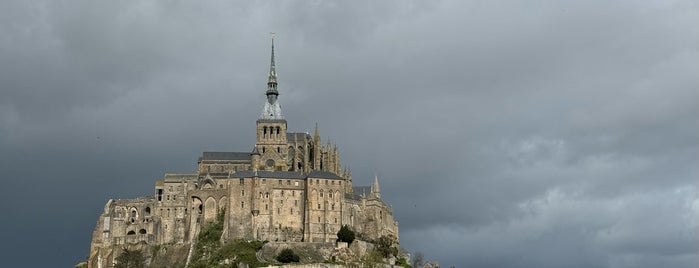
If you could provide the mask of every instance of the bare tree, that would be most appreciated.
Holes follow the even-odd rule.
[[[424,259],[424,254],[418,251],[419,252],[415,252],[412,257],[412,267],[415,268],[419,268],[423,265]]]

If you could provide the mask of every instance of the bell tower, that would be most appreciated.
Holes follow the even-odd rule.
[[[266,92],[265,93],[267,101],[264,104],[263,110],[259,118],[256,122],[256,128],[257,132],[256,139],[256,147],[257,151],[260,155],[257,162],[252,164],[261,170],[288,170],[286,158],[288,153],[287,144],[287,123],[282,113],[281,106],[278,101],[279,93],[277,89],[277,76],[275,66],[274,41],[274,35],[272,32],[271,41],[271,60]]]

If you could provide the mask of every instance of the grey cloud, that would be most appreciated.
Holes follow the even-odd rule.
[[[250,150],[254,139],[253,127],[263,101],[269,49],[268,32],[276,32],[280,97],[291,131],[311,131],[317,121],[322,136],[339,145],[343,163],[352,168],[356,184],[368,184],[377,173],[386,199],[400,222],[402,245],[441,261],[442,266],[507,267],[684,267],[696,265],[696,195],[698,122],[697,61],[696,5],[686,1],[647,3],[600,2],[510,3],[444,1],[418,2],[319,2],[297,1],[238,3],[138,2],[132,3],[4,1],[0,6],[0,159],[3,181],[0,194],[13,201],[0,206],[19,221],[2,223],[0,233],[18,243],[0,250],[4,258],[17,265],[28,258],[36,267],[49,265],[29,254],[41,250],[52,265],[70,266],[85,257],[96,216],[107,198],[125,198],[151,194],[152,184],[166,172],[193,171],[198,154],[205,150]],[[42,224],[57,219],[62,221],[48,227]]]

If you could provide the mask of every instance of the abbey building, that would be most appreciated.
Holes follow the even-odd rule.
[[[353,187],[351,173],[341,165],[338,147],[322,143],[317,126],[313,134],[289,131],[280,104],[274,54],[274,42],[272,42],[271,62],[267,84],[266,97],[261,113],[256,122],[256,140],[252,150],[241,152],[205,152],[199,157],[197,172],[186,174],[165,174],[163,179],[155,182],[154,196],[134,199],[108,200],[94,230],[88,262],[90,267],[110,267],[123,246],[131,244],[162,245],[167,244],[186,244],[195,241],[203,224],[217,220],[217,215],[223,214],[223,229],[222,240],[237,239],[288,242],[333,242],[337,239],[336,234],[342,225],[350,225],[360,237],[371,239],[386,236],[398,240],[398,225],[393,217],[391,208],[383,203],[377,177],[372,186]]]

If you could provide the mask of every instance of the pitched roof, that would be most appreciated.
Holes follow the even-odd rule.
[[[309,134],[305,133],[287,133],[287,140],[290,141],[303,141],[306,139],[311,139],[311,137]]]
[[[355,186],[353,187],[352,187],[354,195],[357,196],[367,195],[366,196],[370,195],[371,191],[371,187],[369,186]]]
[[[292,179],[305,179],[306,177],[305,175],[299,172],[285,171],[261,171],[263,170],[257,171],[246,170],[244,171],[238,171],[231,175],[231,177],[236,178],[247,178],[254,177],[256,172],[257,177],[266,178]]]
[[[320,171],[314,170],[313,172],[312,170],[308,176],[308,178],[316,178],[335,179],[343,179],[343,178],[334,173],[327,171]]]
[[[199,160],[248,160],[252,159],[250,157],[251,153],[249,152],[203,152],[202,157],[199,158]]]

